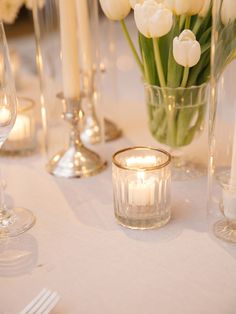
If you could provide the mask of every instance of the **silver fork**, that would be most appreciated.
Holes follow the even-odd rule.
[[[48,314],[55,307],[58,302],[60,298],[59,294],[57,292],[49,290],[45,288],[18,314]]]

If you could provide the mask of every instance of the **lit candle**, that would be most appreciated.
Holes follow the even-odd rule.
[[[91,73],[93,65],[92,60],[91,36],[91,31],[89,21],[88,0],[77,0],[76,2],[77,8],[78,30],[78,34],[81,53],[82,61],[82,65],[81,65],[84,72]]]
[[[137,179],[130,182],[129,182],[128,186],[128,190],[129,204],[133,206],[150,206],[154,205],[155,185],[155,184],[154,180],[149,179],[145,180],[145,173],[142,171],[137,173]]]
[[[131,157],[126,160],[126,166],[129,167],[137,168],[146,167],[153,167],[157,165],[157,158],[154,156],[139,156],[137,157]]]
[[[31,137],[31,127],[30,118],[27,116],[22,114],[18,114],[15,124],[12,130],[9,135],[8,140],[9,141],[21,141],[27,139]]]
[[[155,182],[149,178],[150,179],[146,179],[145,174],[141,169],[147,168],[153,167],[157,165],[157,160],[155,156],[151,156],[147,155],[148,156],[140,156],[132,157],[128,158],[125,162],[127,167],[132,168],[140,169],[136,174],[137,178],[129,183],[128,188],[129,202],[131,205],[142,206],[150,206],[154,204]]]
[[[0,125],[3,125],[9,123],[9,122],[11,118],[11,114],[10,110],[5,107],[1,107],[0,110]]]
[[[60,0],[59,4],[60,12],[60,23],[61,39],[62,61],[63,87],[64,97],[68,99],[78,99],[80,96],[80,77],[79,70],[78,51],[77,32],[76,9],[76,5],[74,0]]]

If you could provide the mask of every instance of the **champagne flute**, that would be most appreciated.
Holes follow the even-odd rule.
[[[9,53],[4,27],[2,21],[0,21],[0,53],[2,57],[2,72],[0,76],[0,149],[7,138],[13,127],[16,119],[17,111],[17,99],[15,89],[15,85],[10,63]],[[22,208],[8,208],[4,200],[3,183],[0,177],[0,238],[3,238],[16,236],[26,231],[34,225],[35,221],[35,217],[32,212],[26,209]]]

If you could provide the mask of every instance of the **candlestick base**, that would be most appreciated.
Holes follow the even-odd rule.
[[[81,107],[81,103],[83,99],[82,95],[80,99],[65,99],[62,93],[57,96],[62,100],[63,106],[63,113],[62,118],[66,121],[71,125],[71,130],[70,134],[69,145],[67,149],[65,149],[58,153],[51,159],[46,168],[47,168],[48,172],[55,176],[67,178],[80,178],[89,177],[95,175],[104,169],[107,163],[96,153],[84,146],[81,140],[81,132],[80,134],[81,125],[83,125],[84,113]]]
[[[100,143],[102,139],[101,136],[101,128],[96,118],[96,117],[92,116],[92,115],[87,117],[85,123],[83,132],[81,133],[81,137],[82,139],[85,143],[94,144]],[[111,121],[107,119],[104,120],[104,125],[105,141],[107,142],[115,140],[121,137],[122,133],[121,129],[119,129],[117,125]]]
[[[106,161],[102,160],[99,155],[92,151],[88,149],[82,145],[78,147],[69,147],[68,150],[65,150],[55,155],[51,160],[47,166],[48,172],[58,177],[71,178],[80,178],[89,177],[97,174],[103,170],[107,164]]]
[[[107,142],[115,140],[121,137],[122,136],[122,132],[117,125],[113,122],[107,119],[106,118],[104,122],[105,134],[105,141]]]

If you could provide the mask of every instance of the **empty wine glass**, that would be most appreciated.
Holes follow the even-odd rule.
[[[15,89],[15,85],[10,63],[9,52],[6,39],[4,28],[2,21],[0,21],[0,54],[2,57],[2,72],[0,78],[0,149],[7,138],[14,125],[16,119],[17,111],[17,99]],[[29,210],[22,208],[8,208],[4,200],[4,194],[3,192],[4,184],[0,176],[0,238],[11,237],[16,236],[26,231],[34,225],[35,221],[35,217]]]

